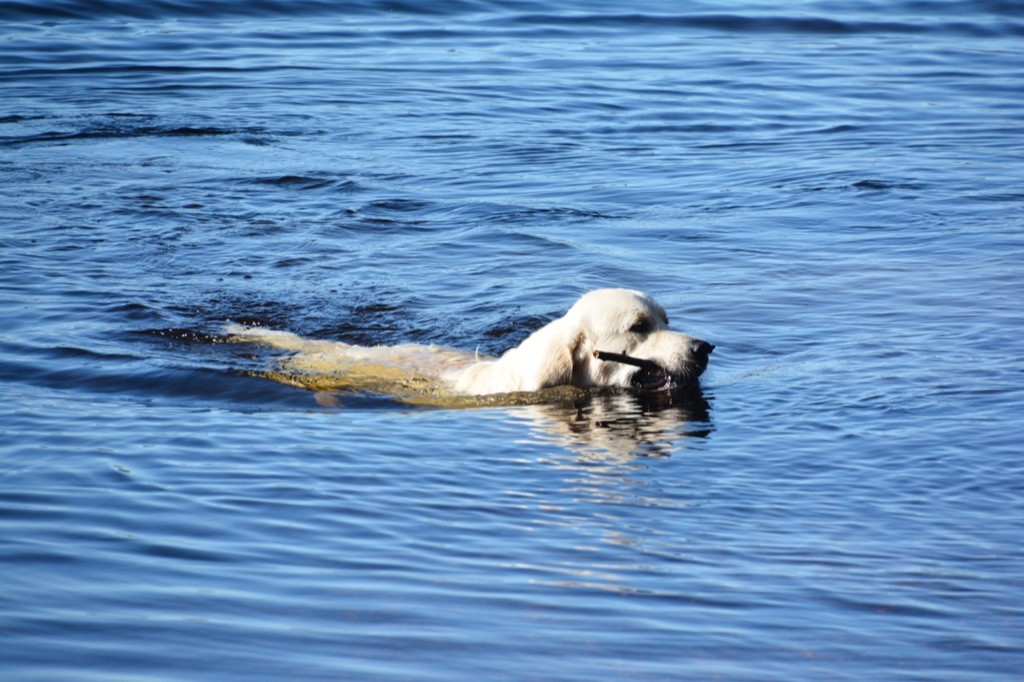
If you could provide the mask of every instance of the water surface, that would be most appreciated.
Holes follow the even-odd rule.
[[[448,0],[427,6],[366,0],[358,3],[20,2],[0,6],[0,537],[0,658],[6,679],[827,679],[1016,680],[1024,666],[1024,467],[1020,454],[1024,375],[1023,6],[1018,2],[611,3]],[[336,408],[318,404],[311,393],[252,376],[274,360],[216,337],[226,320],[358,343],[432,343],[499,354],[563,311],[583,292],[603,285],[643,288],[664,303],[675,326],[717,344],[700,397],[666,408],[622,394],[565,404],[462,410],[413,408],[382,395],[344,395]]]

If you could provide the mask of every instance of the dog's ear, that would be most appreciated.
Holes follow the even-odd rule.
[[[584,346],[582,333],[565,333],[564,329],[552,329],[550,333],[545,335],[544,342],[540,348],[533,347],[534,355],[534,390],[569,384],[580,385],[586,374],[587,353]]]
[[[591,374],[590,366],[593,361],[593,343],[588,341],[586,334],[580,331],[571,342],[572,370],[569,383],[578,387],[585,387],[590,384],[589,378]]]

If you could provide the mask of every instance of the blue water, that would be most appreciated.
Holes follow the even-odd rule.
[[[1024,664],[1024,7],[1018,0],[797,2],[535,1],[150,3],[25,0],[0,4],[0,660],[3,680],[464,679],[1019,680]],[[579,404],[463,410],[411,408],[386,396],[350,395],[325,408],[310,393],[254,376],[274,359],[217,337],[227,319],[359,343],[426,342],[499,353],[566,309],[580,293],[605,285],[643,288],[664,303],[675,327],[717,344],[695,406],[651,406],[631,396],[599,396]]]

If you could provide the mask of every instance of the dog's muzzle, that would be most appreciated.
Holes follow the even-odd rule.
[[[634,357],[625,354],[613,353],[595,350],[593,354],[598,359],[605,361],[617,362],[637,367],[637,371],[633,374],[630,380],[631,387],[636,390],[649,391],[669,390],[674,388],[675,382],[672,376],[663,368],[653,361]]]
[[[674,389],[677,383],[675,379],[665,370],[659,366],[655,365],[650,367],[641,367],[634,373],[630,379],[631,388],[640,391],[666,391]]]
[[[681,376],[677,377],[670,373],[654,361],[630,356],[624,353],[613,353],[597,350],[593,352],[594,357],[601,360],[621,363],[637,367],[637,371],[631,376],[630,381],[631,388],[640,391],[670,391],[697,379],[707,366],[709,353],[714,349],[714,345],[703,341],[695,340],[693,350],[696,360],[692,367],[685,370]]]

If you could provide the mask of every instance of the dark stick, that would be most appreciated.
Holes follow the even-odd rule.
[[[597,350],[592,353],[597,359],[625,364],[635,366],[642,369],[653,370],[661,370],[660,366],[656,363],[650,360],[636,358],[625,354],[613,353]]]

